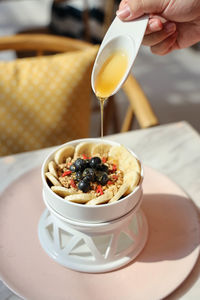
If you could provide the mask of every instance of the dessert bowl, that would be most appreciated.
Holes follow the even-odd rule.
[[[86,139],[82,139],[71,141],[60,146],[52,151],[46,158],[42,166],[42,172],[43,194],[44,202],[48,204],[56,213],[67,219],[73,220],[81,222],[98,223],[111,221],[121,217],[125,215],[133,209],[141,199],[142,195],[143,168],[141,162],[135,153],[131,149],[126,148],[130,154],[139,162],[140,166],[140,179],[136,187],[127,195],[114,202],[100,204],[98,205],[92,205],[94,204],[89,205],[68,201],[57,194],[52,190],[47,181],[46,175],[48,171],[48,166],[50,162],[54,160],[55,154],[61,149],[67,146],[76,146],[82,143],[102,144],[106,144],[112,146],[122,146],[118,143],[110,140],[98,138],[90,138]]]

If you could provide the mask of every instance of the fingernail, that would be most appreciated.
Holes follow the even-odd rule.
[[[153,20],[153,19],[149,21],[149,26],[150,30],[155,31],[161,30],[162,29],[159,25],[158,21],[157,20]]]
[[[175,23],[167,23],[165,26],[165,31],[169,33],[175,31],[176,30],[176,26]]]
[[[120,19],[126,20],[132,16],[131,10],[128,4],[126,4],[123,8],[117,11],[116,14]]]

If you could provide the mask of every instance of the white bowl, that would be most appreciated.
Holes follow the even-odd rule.
[[[134,191],[125,197],[115,202],[107,204],[95,205],[91,205],[89,206],[82,204],[75,203],[67,201],[52,191],[48,185],[45,176],[45,172],[47,172],[49,162],[54,159],[54,154],[61,148],[66,145],[71,145],[75,146],[81,142],[106,143],[115,146],[121,144],[105,139],[92,138],[90,139],[85,139],[75,140],[64,144],[60,146],[55,150],[48,155],[44,162],[42,166],[43,197],[45,202],[47,202],[50,207],[65,218],[75,220],[81,222],[89,222],[95,223],[104,222],[116,219],[126,214],[134,208],[137,204],[141,197],[142,193],[143,169],[141,163],[141,178],[138,186],[134,190]],[[127,148],[128,151],[140,161],[134,152]]]

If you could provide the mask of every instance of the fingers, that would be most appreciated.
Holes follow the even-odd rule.
[[[165,40],[166,39],[176,31],[176,25],[175,23],[167,22],[168,23],[164,24],[163,29],[159,31],[155,32],[152,32],[152,31],[144,37],[143,41],[143,45],[149,46],[153,46],[158,44]]]
[[[126,21],[134,19],[132,13],[131,9],[128,3],[128,1],[123,1],[120,3],[119,10],[116,11],[116,15],[123,21]]]
[[[163,1],[157,0],[142,0],[144,1],[138,0],[122,0],[120,4],[119,9],[116,13],[119,18],[124,21],[127,21],[132,20],[143,15],[143,14],[150,13],[161,13],[165,7],[163,7]],[[166,7],[167,5],[167,0],[166,2]]]
[[[145,34],[148,35],[146,34],[151,34],[151,33],[159,31],[163,29],[163,25],[160,19],[156,18],[153,18],[149,20]]]
[[[176,24],[171,22],[167,22],[158,17],[166,7],[163,6],[163,1],[157,0],[122,0],[119,6],[119,10],[116,13],[119,18],[124,21],[132,20],[143,15],[144,14],[148,13],[150,17],[145,34],[145,36],[143,40],[143,44],[151,47],[152,53],[159,55],[164,55],[172,51],[177,48],[177,39]],[[167,6],[167,0],[166,3]]]
[[[177,48],[176,46],[176,42],[178,33],[177,32],[173,33],[173,34],[163,41],[151,47],[152,54],[153,53],[159,55],[165,55],[172,51],[173,50]]]
[[[128,2],[128,0],[122,0],[119,5],[119,10],[123,9],[123,8]]]

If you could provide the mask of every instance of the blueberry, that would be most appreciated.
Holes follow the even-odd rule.
[[[101,165],[98,165],[96,169],[100,171],[102,171],[108,173],[108,166],[104,164],[99,164]]]
[[[74,164],[70,165],[69,169],[71,170],[69,171],[75,172],[76,168]]]
[[[85,169],[86,165],[86,164],[85,160],[81,159],[82,158],[78,158],[74,163],[75,169],[75,171],[81,171]]]
[[[98,165],[102,164],[101,163],[101,159],[98,157],[94,157],[90,159],[90,167],[96,169]]]
[[[86,168],[90,168],[90,159],[85,159]]]
[[[82,178],[82,172],[81,171],[77,171],[76,174],[75,180],[76,179],[78,181],[80,181]]]
[[[83,172],[83,177],[85,178],[86,177],[90,179],[88,180],[94,182],[95,180],[96,175],[95,177],[95,171],[91,168],[86,168]]]
[[[82,178],[83,181],[87,181],[89,184],[91,180],[90,177],[90,176],[86,176]]]
[[[96,177],[99,184],[100,183],[102,185],[106,185],[109,179],[108,180],[108,176],[106,172],[101,171],[97,171],[96,173]]]
[[[105,185],[106,185],[109,179],[108,180],[108,176],[107,173],[104,172],[99,183],[104,186]]]
[[[86,193],[90,190],[90,186],[89,182],[85,180],[81,180],[78,185],[78,189],[82,190],[85,194]]]

